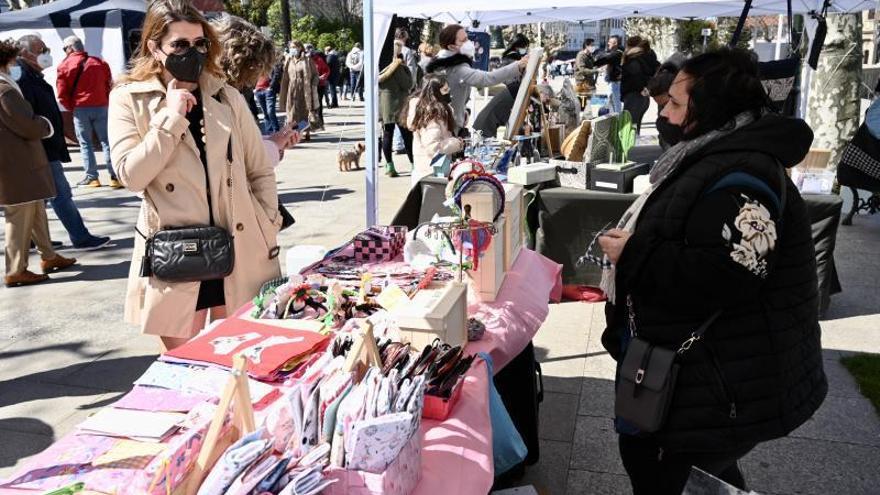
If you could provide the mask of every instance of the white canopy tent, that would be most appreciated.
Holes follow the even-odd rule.
[[[0,34],[4,38],[17,38],[29,34],[38,34],[46,45],[50,48],[56,64],[43,72],[47,81],[54,86],[56,66],[64,56],[63,47],[63,39],[71,35],[76,35],[83,41],[86,49],[90,54],[100,56],[109,64],[114,75],[124,72],[130,46],[128,36],[130,32],[139,30],[144,18],[146,7],[144,0],[58,0],[48,4],[18,11],[8,12],[0,15]]]
[[[583,22],[614,18],[640,16],[682,18],[695,18],[740,16],[745,3],[741,0],[705,0],[694,2],[675,0],[549,0],[508,0],[480,6],[480,10],[473,10],[475,0],[364,0],[365,72],[365,87],[369,95],[366,106],[366,146],[367,225],[374,225],[378,220],[377,161],[376,146],[369,144],[377,142],[377,67],[378,55],[393,16],[421,18],[446,23],[459,23],[466,27],[473,26],[475,20],[480,27],[547,22]],[[787,0],[753,0],[749,15],[775,15],[788,13]],[[831,0],[829,12],[856,12],[876,7],[876,0]],[[822,10],[824,0],[792,0],[792,13],[801,14]]]

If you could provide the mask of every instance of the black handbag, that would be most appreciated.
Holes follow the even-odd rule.
[[[281,203],[279,198],[278,208],[279,214],[282,220],[282,224],[280,230],[282,231],[290,227],[295,224],[295,219],[286,207]]]
[[[698,342],[721,313],[720,309],[713,314],[679,346],[677,350],[657,346],[637,336],[633,337],[628,346],[619,371],[619,378],[616,389],[615,415],[636,427],[641,431],[648,433],[659,431],[664,425],[674,392],[679,368],[676,358],[689,350],[694,343]],[[635,332],[631,298],[627,297],[627,304],[630,314],[630,331]]]
[[[234,266],[234,240],[232,235],[224,228],[215,225],[211,196],[207,195],[210,225],[202,225],[179,227],[171,227],[160,229],[148,238],[135,229],[146,240],[145,253],[141,263],[140,277],[154,277],[165,282],[194,282],[223,279],[232,273]],[[232,191],[232,149],[231,137],[227,147],[227,162],[228,174],[225,183],[229,189],[230,207],[233,208]],[[205,174],[206,190],[210,190],[207,165],[203,163]],[[145,192],[143,197],[148,203],[152,203]]]

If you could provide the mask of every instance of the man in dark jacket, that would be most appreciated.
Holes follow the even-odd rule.
[[[56,87],[59,101],[69,111],[73,113],[74,123],[86,176],[77,186],[100,187],[97,164],[93,142],[93,133],[97,135],[104,151],[105,163],[110,175],[110,186],[116,190],[123,187],[117,179],[111,163],[107,127],[109,94],[113,84],[110,68],[105,61],[86,52],[81,40],[74,35],[64,39],[64,50],[67,55],[57,68]]]
[[[338,53],[333,47],[328,45],[325,49],[326,62],[329,68],[328,89],[327,99],[328,101],[328,108],[338,108],[338,102],[337,87],[339,86],[340,78],[340,61]]]
[[[606,66],[605,81],[608,82],[611,89],[611,94],[609,95],[611,112],[619,113],[622,109],[620,82],[622,78],[622,67],[623,52],[621,49],[621,41],[620,37],[616,35],[612,35],[608,41],[607,51],[596,57],[594,66],[599,67]]]
[[[46,61],[44,55],[41,59],[40,54],[48,54],[48,49],[40,39],[33,35],[26,35],[19,40],[19,45],[22,50],[17,64],[22,68],[22,75],[18,83],[26,100],[30,103],[35,113],[48,119],[56,131],[51,137],[41,140],[52,170],[57,195],[50,201],[56,215],[68,232],[72,245],[78,249],[99,249],[106,246],[110,241],[110,237],[92,235],[86,227],[78,209],[73,200],[70,186],[64,174],[62,162],[67,163],[71,161],[67,148],[63,132],[63,122],[60,110],[57,104],[52,86],[45,81],[42,72]]]

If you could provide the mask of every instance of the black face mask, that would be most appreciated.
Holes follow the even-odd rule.
[[[450,104],[451,104],[452,101],[451,94],[441,94],[439,98],[438,99],[441,103]]]
[[[656,124],[659,135],[662,140],[672,146],[683,140],[683,132],[680,126],[669,123],[668,119],[664,117],[658,117]]]
[[[199,52],[195,48],[191,47],[188,51],[181,55],[172,53],[168,54],[164,64],[166,68],[173,77],[179,81],[191,83],[197,83],[206,61],[207,55]]]

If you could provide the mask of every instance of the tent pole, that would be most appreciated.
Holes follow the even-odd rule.
[[[365,105],[366,184],[366,227],[378,224],[378,210],[377,135],[376,127],[377,117],[376,105],[378,100],[376,78],[376,62],[374,40],[374,23],[373,0],[363,0],[364,63],[362,74],[366,100]]]

